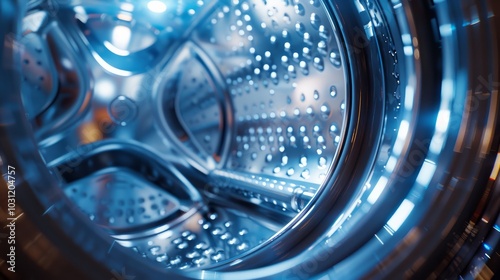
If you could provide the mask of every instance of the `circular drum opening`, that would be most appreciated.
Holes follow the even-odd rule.
[[[92,221],[111,235],[118,243],[167,268],[198,268],[219,266],[264,246],[277,235],[298,222],[294,219],[330,178],[346,140],[352,103],[350,64],[339,28],[328,6],[318,1],[299,3],[253,1],[168,3],[164,10],[151,3],[133,2],[111,3],[85,1],[60,4],[54,12],[34,5],[23,20],[24,65],[36,64],[36,69],[26,65],[23,95],[29,117],[33,122],[40,150],[48,166],[58,178],[67,197]],[[52,87],[37,85],[44,80],[51,81]],[[35,102],[33,94],[42,101]]]
[[[145,280],[168,276],[224,279],[285,278],[424,278],[486,275],[498,260],[498,187],[498,82],[496,37],[498,8],[488,0],[468,1],[284,0],[171,1],[167,0],[68,0],[28,1],[24,7],[12,0],[3,1],[10,8],[0,10],[6,24],[0,38],[4,38],[1,82],[6,85],[0,106],[1,166],[15,166],[18,173],[19,218],[19,244],[30,244],[19,251],[19,258],[50,278],[63,278],[78,268],[90,278],[125,278],[129,274]],[[492,42],[480,47],[470,42]],[[8,216],[2,207],[0,217]]]

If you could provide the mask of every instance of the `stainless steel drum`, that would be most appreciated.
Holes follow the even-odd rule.
[[[294,0],[113,0],[52,0],[19,2],[8,0],[1,3],[1,51],[0,156],[3,174],[0,218],[5,232],[0,237],[2,274],[7,278],[160,279],[168,278],[237,279],[480,278],[490,279],[500,273],[499,159],[498,152],[500,138],[498,85],[500,5],[492,0],[352,0],[348,1]],[[11,256],[11,239],[15,240],[14,272]]]

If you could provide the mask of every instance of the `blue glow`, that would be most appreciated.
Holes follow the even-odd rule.
[[[395,233],[408,217],[412,211],[415,205],[415,204],[407,199],[405,199],[387,223],[387,227],[388,225]]]
[[[500,232],[500,226],[497,224],[495,224],[493,228],[497,231]]]
[[[370,194],[367,199],[368,202],[372,204],[374,204],[378,199],[382,193],[386,186],[388,182],[388,178],[384,176],[381,176],[379,180]]]
[[[166,11],[167,9],[167,4],[162,1],[157,0],[153,0],[148,2],[147,6],[149,10],[155,13],[162,13]]]
[[[488,250],[491,250],[491,248],[488,244],[484,243],[483,242],[483,246],[486,250],[490,251]]]
[[[425,187],[427,187],[430,183],[433,177],[437,167],[433,162],[426,160],[422,166],[422,167],[416,179],[416,182]]]
[[[452,35],[454,28],[454,26],[450,24],[444,24],[439,27],[440,33],[442,37],[447,37]]]

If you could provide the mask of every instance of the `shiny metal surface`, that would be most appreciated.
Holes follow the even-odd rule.
[[[347,123],[347,76],[337,32],[324,7],[318,1],[307,6],[282,3],[218,3],[188,2],[159,14],[147,6],[130,3],[117,4],[90,1],[61,3],[56,14],[43,10],[43,3],[29,9],[22,26],[24,50],[39,50],[43,37],[53,45],[43,46],[44,53],[55,53],[54,58],[37,61],[45,70],[22,68],[23,73],[36,75],[40,72],[62,86],[57,95],[50,94],[36,95],[42,101],[24,99],[24,103],[38,106],[44,102],[53,103],[46,109],[28,108],[35,122],[34,131],[42,157],[60,182],[67,197],[99,226],[105,229],[121,244],[164,266],[187,268],[220,263],[266,242],[304,208],[317,191],[336,161]],[[248,217],[245,210],[233,208],[230,215],[221,206],[225,199],[236,205],[242,202],[264,208],[258,216]],[[232,219],[204,223],[205,217],[219,213]],[[186,179],[176,170],[175,164],[185,167]],[[187,232],[194,240],[180,242],[181,235]],[[202,182],[192,185],[188,177],[199,177]],[[227,228],[226,223],[243,227],[232,231]],[[315,88],[309,88],[307,81],[316,81]],[[240,236],[239,231],[248,232],[248,237]],[[70,84],[75,91],[65,93]],[[22,84],[33,87],[30,79]],[[273,220],[265,216],[278,214]],[[176,254],[169,247],[179,248]],[[34,94],[23,88],[22,93]],[[167,164],[175,157],[174,165]]]
[[[500,228],[499,201],[498,44],[500,7],[493,1],[373,1],[134,1],[62,0],[58,1],[2,2],[2,102],[0,106],[2,168],[15,165],[18,172],[18,244],[29,244],[19,250],[19,267],[30,267],[14,275],[8,274],[6,261],[1,263],[3,274],[19,278],[34,273],[60,279],[81,270],[80,277],[105,279],[130,276],[145,279],[164,277],[213,279],[450,278],[490,278],[498,274]],[[2,222],[8,213],[1,207]]]

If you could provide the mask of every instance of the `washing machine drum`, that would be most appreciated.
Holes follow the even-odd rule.
[[[490,279],[500,274],[499,149],[500,133],[499,66],[500,2],[493,0],[338,0],[216,0],[63,0],[29,1],[1,0],[0,159],[3,175],[1,186],[1,272],[7,279],[250,279],[467,278]]]

